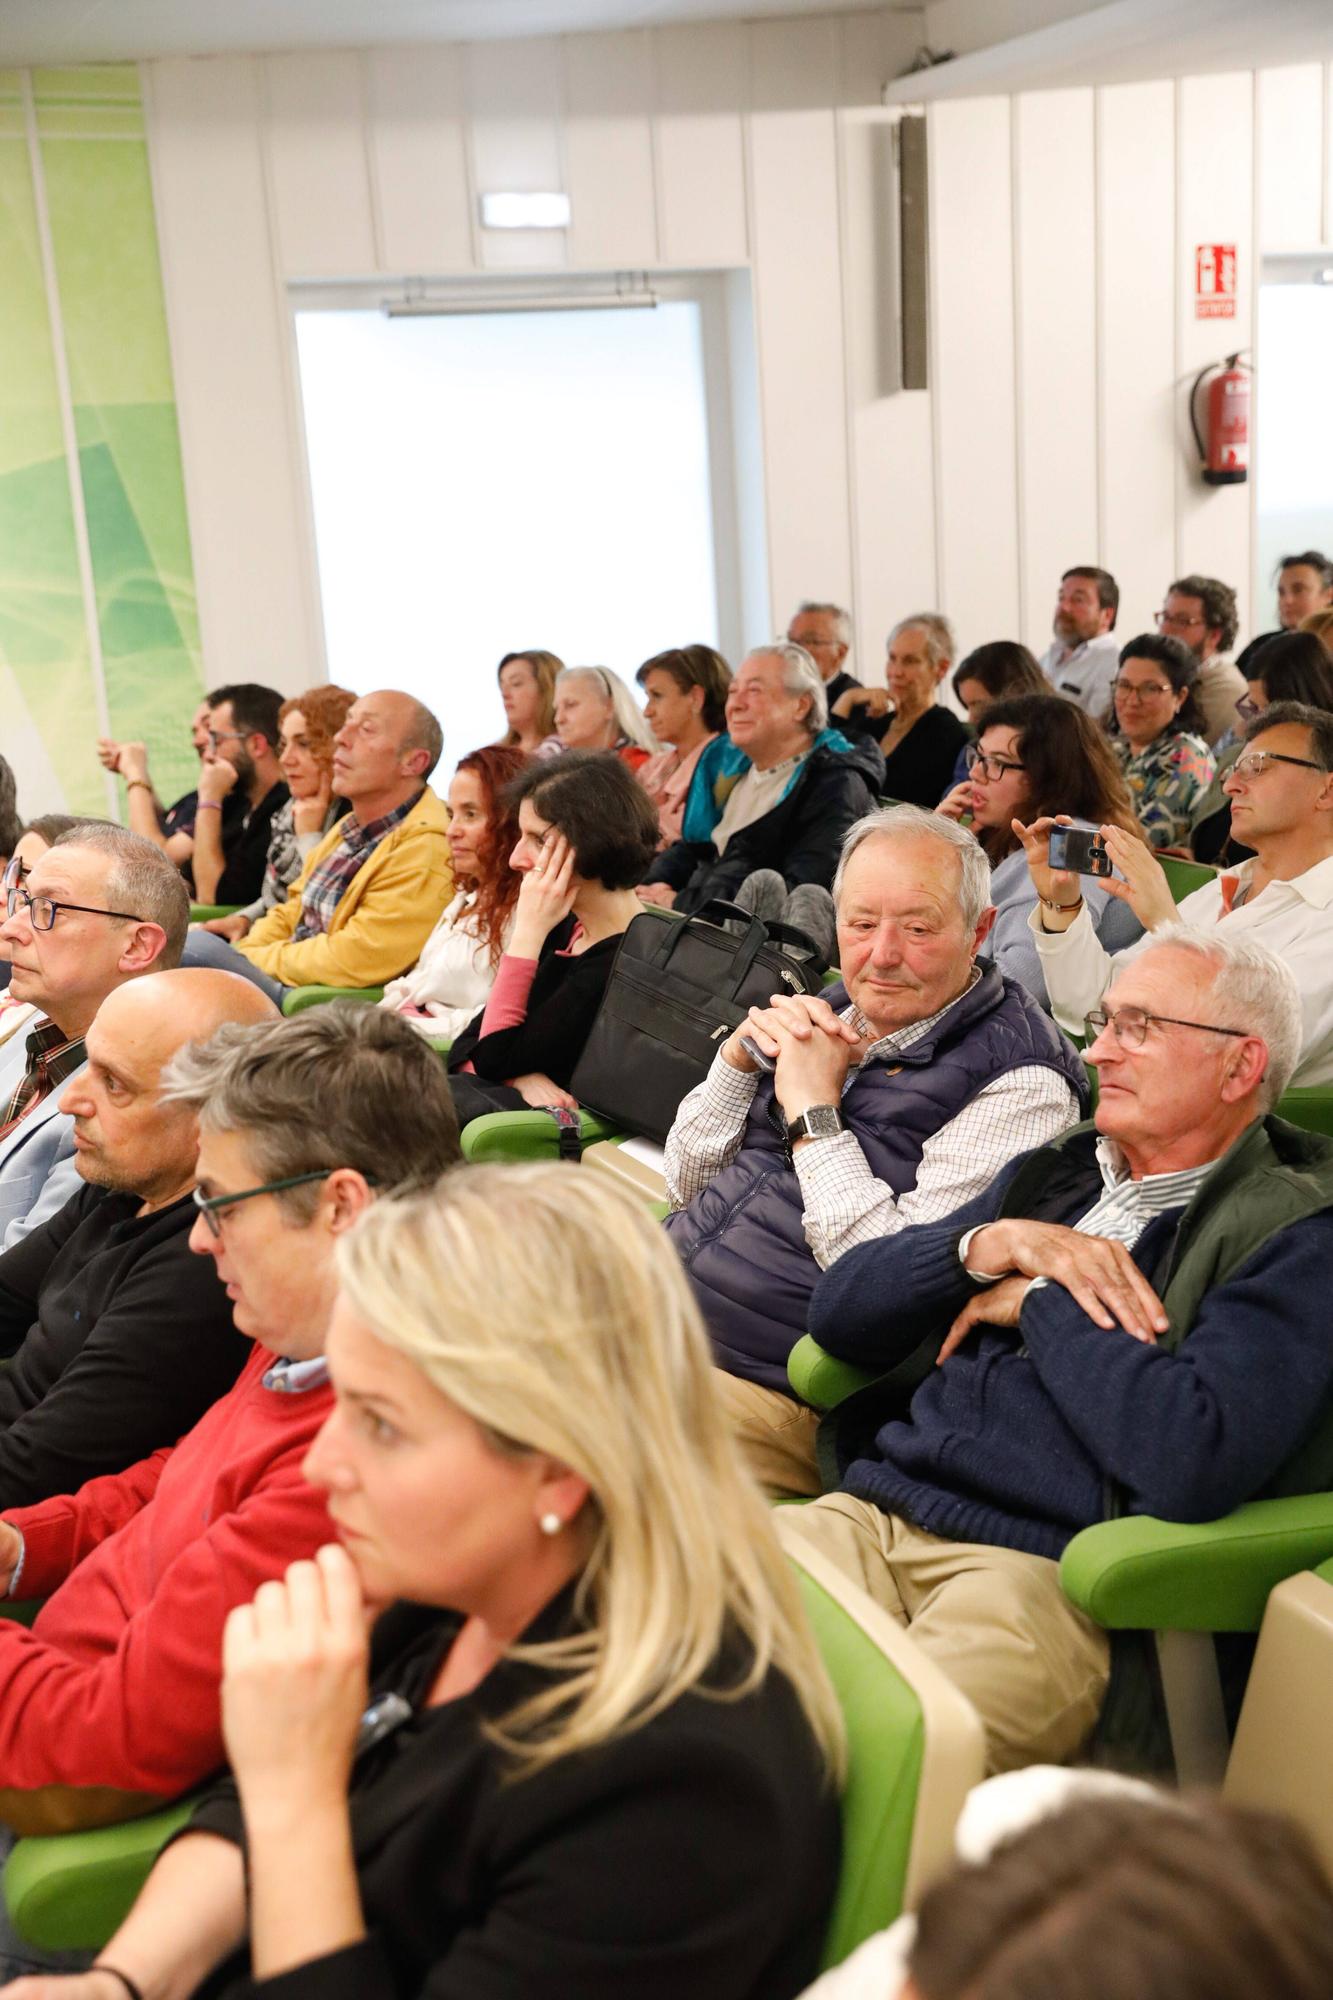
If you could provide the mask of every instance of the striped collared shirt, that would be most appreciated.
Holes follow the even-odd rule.
[[[340,839],[308,877],[302,897],[301,914],[293,935],[296,942],[327,933],[338,903],[373,848],[414,809],[420,798],[419,793],[391,812],[363,825],[351,813],[339,824]]]
[[[1132,1178],[1119,1145],[1104,1137],[1097,1140],[1096,1153],[1105,1191],[1091,1209],[1073,1226],[1076,1232],[1120,1242],[1131,1249],[1154,1217],[1168,1209],[1185,1207],[1217,1162],[1210,1161],[1193,1168]]]
[[[18,1122],[35,1108],[86,1061],[83,1036],[68,1037],[56,1023],[48,1018],[29,1033],[26,1042],[28,1062],[0,1116],[0,1139],[6,1137]]]

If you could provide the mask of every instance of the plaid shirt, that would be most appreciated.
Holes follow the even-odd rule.
[[[86,1061],[83,1036],[68,1038],[56,1023],[47,1019],[31,1031],[25,1041],[29,1060],[3,1111],[0,1140],[9,1135],[14,1126]]]
[[[404,804],[378,819],[362,825],[351,813],[340,823],[341,839],[310,874],[303,893],[300,919],[293,934],[294,942],[327,933],[338,903],[373,848],[414,809],[420,798],[419,793]]]

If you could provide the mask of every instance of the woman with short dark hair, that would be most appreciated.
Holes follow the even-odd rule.
[[[645,720],[659,741],[669,746],[648,761],[638,772],[639,780],[659,813],[660,849],[681,838],[686,800],[702,752],[726,727],[726,696],[733,676],[727,662],[712,647],[696,644],[661,652],[641,665],[635,678],[646,694]]]
[[[1215,764],[1205,736],[1206,725],[1195,692],[1199,663],[1179,640],[1145,633],[1129,642],[1120,653],[1117,677],[1113,685],[1113,709],[1106,722],[1140,823],[1152,848],[1167,848],[1186,840],[1196,804],[1213,779]]]
[[[641,906],[635,893],[654,855],[658,830],[655,810],[630,770],[613,754],[573,751],[528,769],[505,796],[518,807],[519,837],[509,861],[522,878],[509,939],[487,1004],[452,1044],[450,1069],[460,1126],[488,1112],[530,1106],[574,1107],[568,1087],[598,1010],[622,934]]]

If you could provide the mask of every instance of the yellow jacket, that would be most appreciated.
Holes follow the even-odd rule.
[[[408,815],[373,848],[339,900],[327,933],[295,941],[306,880],[340,841],[340,821],[312,851],[285,901],[269,912],[236,947],[260,970],[287,986],[328,985],[355,988],[381,986],[411,967],[453,892],[451,859],[446,837],[448,814],[444,803],[427,787]]]

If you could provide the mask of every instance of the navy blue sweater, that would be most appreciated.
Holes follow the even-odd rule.
[[[1205,1299],[1192,1329],[1176,1354],[1096,1326],[1064,1288],[1052,1283],[1027,1294],[1017,1330],[981,1327],[915,1390],[908,1414],[881,1424],[871,1450],[846,1466],[841,1488],[944,1538],[1002,1545],[1057,1559],[1073,1534],[1105,1517],[1107,1482],[1120,1487],[1123,1509],[1182,1521],[1215,1519],[1258,1493],[1299,1446],[1333,1389],[1333,1352],[1325,1297],[1333,1258],[1333,1212],[1323,1211],[1281,1230]],[[979,1197],[940,1224],[914,1227],[849,1251],[824,1274],[813,1294],[809,1331],[830,1353],[868,1368],[888,1370],[930,1338],[938,1345],[974,1288],[959,1262],[958,1243],[966,1229],[995,1219],[1017,1160]],[[1175,1208],[1150,1221],[1133,1253],[1142,1270],[1153,1273],[1169,1244],[1182,1210]],[[1073,1223],[1093,1205],[1101,1189],[1090,1183],[1049,1220]]]

